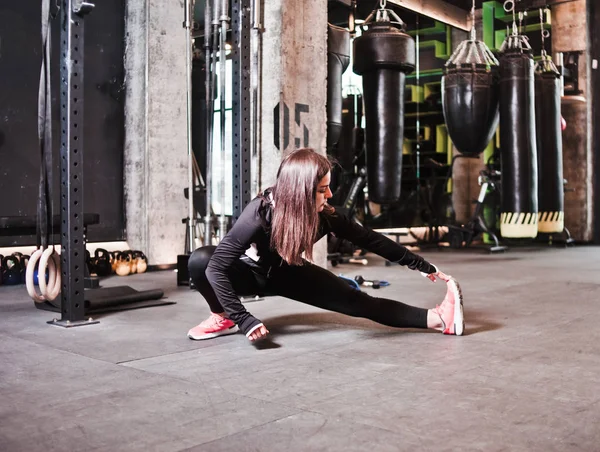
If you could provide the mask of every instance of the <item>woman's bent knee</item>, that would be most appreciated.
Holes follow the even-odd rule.
[[[195,250],[190,257],[188,263],[188,269],[190,276],[194,279],[202,275],[204,275],[209,262],[217,246],[205,246]]]

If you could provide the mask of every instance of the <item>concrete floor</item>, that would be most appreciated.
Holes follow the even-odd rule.
[[[97,325],[66,329],[46,325],[54,314],[35,309],[22,286],[0,288],[0,451],[371,451],[600,451],[600,330],[597,324],[600,305],[600,247],[579,247],[568,249],[511,250],[506,254],[493,256],[476,252],[429,251],[420,253],[461,282],[465,298],[467,336],[451,337],[432,332],[392,329],[364,320],[348,318],[275,296],[246,306],[270,328],[273,340],[269,347],[254,347],[240,334],[197,343],[186,338],[187,330],[206,317],[208,310],[201,297],[185,288],[177,288],[173,271],[106,279],[105,286],[126,284],[138,289],[162,287],[174,305],[104,314]],[[380,258],[372,258],[369,267],[338,266],[334,272],[387,280],[391,286],[369,292],[429,308],[440,302],[445,292],[444,284],[433,284],[417,273],[400,267],[386,267]]]

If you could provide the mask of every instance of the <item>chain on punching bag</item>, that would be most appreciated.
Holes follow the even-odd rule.
[[[361,37],[355,39],[353,45],[354,54],[353,71],[363,77],[363,99],[365,107],[366,131],[366,153],[369,199],[374,202],[384,204],[398,201],[400,197],[401,185],[402,151],[404,135],[404,94],[406,73],[413,72],[415,65],[415,41],[403,31],[403,23],[393,11],[385,9],[385,1],[382,1],[380,9],[373,12],[365,22],[369,27]],[[400,24],[400,29],[395,27]]]
[[[455,146],[462,154],[475,156],[481,153],[489,143],[496,130],[499,118],[498,111],[498,61],[484,42],[476,40],[474,24],[470,38],[460,43],[445,65],[442,80],[442,104],[444,117],[450,138]],[[471,15],[474,15],[474,3]]]
[[[502,170],[501,178],[502,186],[502,200],[500,224],[501,236],[508,238],[533,238],[537,236],[538,224],[538,197],[537,152],[535,126],[534,77],[534,66],[531,49],[525,36],[519,35],[513,23],[513,34],[507,36],[500,50],[500,139]]]
[[[562,150],[561,115],[561,102],[560,73],[546,52],[542,50],[541,59],[537,64],[535,70],[535,105],[539,184],[538,191],[539,210],[538,221],[538,231],[542,233],[558,233],[563,231],[564,227],[563,155]],[[542,44],[544,38],[548,36],[547,31],[542,29]],[[541,19],[544,13],[540,13]]]

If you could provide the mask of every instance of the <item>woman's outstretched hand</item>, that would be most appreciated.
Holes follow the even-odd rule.
[[[436,278],[438,278],[446,282],[448,282],[451,278],[452,277],[440,271],[436,271],[438,272],[428,274],[425,276],[433,282],[436,282]]]
[[[251,341],[256,341],[265,338],[269,333],[268,329],[263,325],[254,330],[247,338]]]

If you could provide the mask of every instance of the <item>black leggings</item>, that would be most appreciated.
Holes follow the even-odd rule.
[[[374,297],[352,288],[345,282],[327,270],[309,263],[302,266],[291,266],[285,265],[272,268],[267,279],[242,259],[239,259],[229,271],[229,278],[236,294],[241,295],[257,294],[282,296],[320,308],[356,317],[366,318],[387,326],[406,328],[427,328],[427,309],[415,307],[389,299]],[[224,309],[219,302],[213,289],[205,275],[208,263],[216,247],[212,246],[205,246],[194,251],[189,260],[188,265],[191,279],[208,303],[212,313],[223,313]]]

